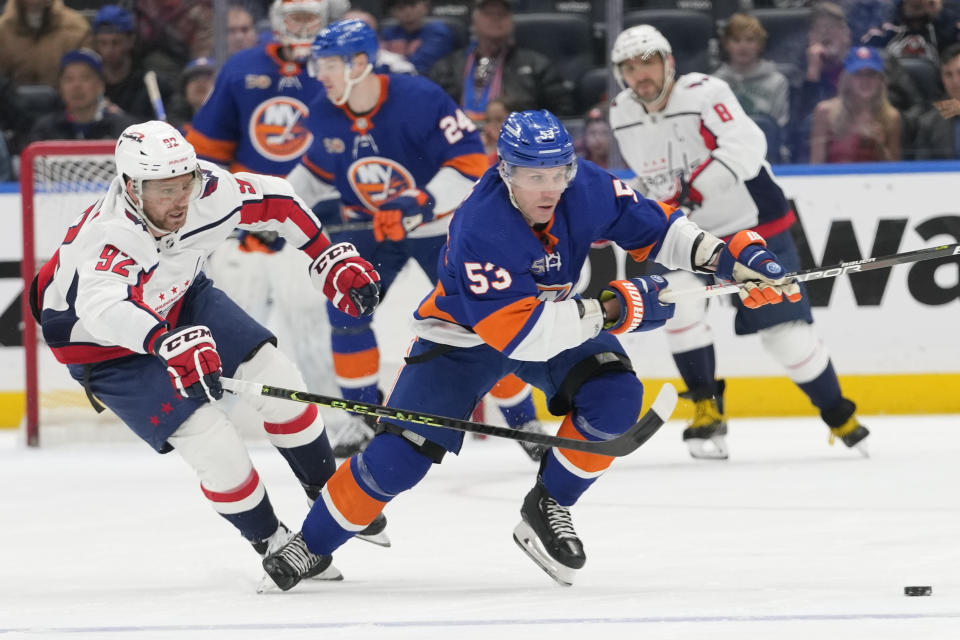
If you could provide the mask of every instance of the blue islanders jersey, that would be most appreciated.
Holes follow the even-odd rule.
[[[639,261],[651,258],[672,268],[691,269],[692,234],[677,232],[682,226],[695,226],[677,208],[641,197],[625,183],[589,161],[581,160],[574,180],[563,193],[552,219],[541,228],[531,228],[511,202],[506,187],[495,166],[488,170],[453,216],[446,244],[441,255],[440,275],[434,290],[422,302],[414,314],[416,335],[431,341],[461,347],[470,347],[485,343],[516,360],[542,361],[583,342],[578,306],[571,296],[593,241],[611,239]]]
[[[313,142],[313,135],[307,125],[310,103],[318,96],[324,96],[323,85],[308,74],[305,65],[284,61],[279,55],[280,44],[270,44],[241,51],[229,58],[220,71],[211,94],[196,114],[186,137],[194,146],[199,157],[227,167],[233,172],[245,171],[285,177]]]
[[[290,181],[308,204],[315,204],[320,194],[338,192],[343,222],[368,221],[383,202],[405,190],[415,188],[429,191],[436,201],[436,220],[411,231],[410,238],[445,234],[449,216],[488,166],[476,126],[440,87],[425,78],[391,74],[377,76],[381,84],[380,100],[370,112],[360,115],[353,113],[347,105],[337,106],[323,96],[310,105],[310,128],[316,138]]]

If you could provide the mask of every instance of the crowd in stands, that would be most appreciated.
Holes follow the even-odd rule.
[[[678,74],[703,71],[724,79],[768,138],[768,160],[774,163],[824,163],[960,158],[960,0],[623,0],[624,27],[649,22],[673,42]],[[210,89],[216,74],[212,0],[120,0],[113,4],[83,0],[0,0],[0,182],[15,178],[17,156],[32,140],[114,138],[128,123],[156,117],[143,80],[148,70],[156,73],[168,120],[185,129]],[[608,94],[607,38],[604,2],[512,0],[327,0],[343,14],[362,19],[378,29],[382,39],[377,71],[422,74],[440,84],[482,128],[488,151],[508,110],[548,108],[566,120],[578,135],[581,154],[608,167],[612,140],[605,116]],[[270,40],[269,0],[230,0],[226,28],[228,55]]]

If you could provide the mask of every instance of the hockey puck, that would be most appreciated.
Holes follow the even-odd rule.
[[[932,586],[905,586],[904,589],[904,594],[907,596],[928,596],[932,595]]]

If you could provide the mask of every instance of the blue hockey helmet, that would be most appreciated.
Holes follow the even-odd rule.
[[[557,117],[548,110],[512,112],[507,118],[501,128],[497,145],[498,155],[501,161],[500,174],[509,184],[513,167],[547,168],[565,166],[569,168],[566,178],[568,183],[572,180],[576,172],[576,156],[572,138]]]
[[[379,48],[377,33],[368,25],[359,19],[350,19],[335,22],[318,34],[313,43],[312,54],[314,58],[338,56],[344,58],[349,65],[356,54],[365,53],[371,63],[375,62]]]

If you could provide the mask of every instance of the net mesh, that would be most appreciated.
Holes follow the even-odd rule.
[[[32,169],[32,180],[22,185],[25,206],[29,209],[28,200],[32,194],[32,212],[24,211],[31,217],[34,234],[34,248],[35,270],[39,269],[53,254],[62,241],[67,230],[85,210],[105,193],[115,175],[115,167],[112,142],[106,142],[99,146],[93,143],[91,152],[70,152],[69,147],[43,149],[29,161]],[[65,441],[116,440],[127,439],[126,430],[109,410],[99,414],[94,410],[80,385],[71,378],[65,366],[57,361],[47,347],[37,326],[35,349],[27,349],[27,358],[33,358],[37,366],[37,387],[26,391],[36,398],[39,410],[39,423],[44,445],[57,444]]]

